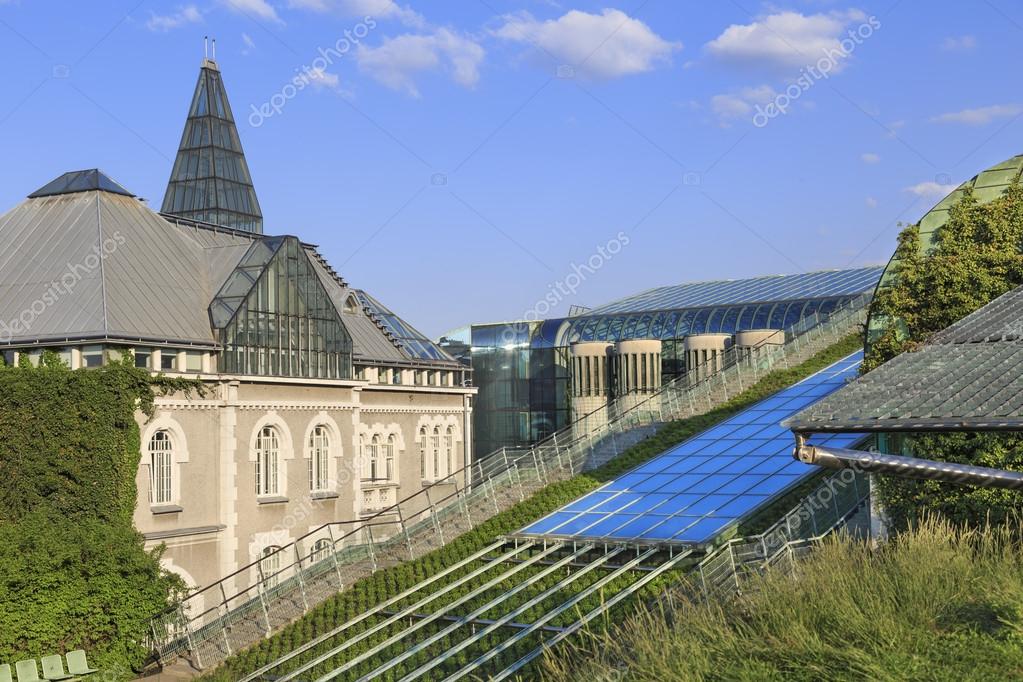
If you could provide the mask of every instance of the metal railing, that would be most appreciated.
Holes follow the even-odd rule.
[[[686,600],[682,606],[699,601],[727,598],[739,593],[752,577],[772,567],[791,571],[797,560],[809,553],[813,545],[846,523],[869,498],[869,480],[866,474],[849,470],[849,474],[832,474],[818,488],[767,530],[758,535],[734,539],[722,545],[709,554],[677,584],[667,589],[656,601],[668,601],[670,606],[677,610],[676,595],[684,593]],[[642,584],[638,583],[602,603],[502,670],[487,677],[494,681],[509,679],[547,651],[579,631],[594,619],[602,616],[619,603],[637,593]],[[651,571],[654,576],[671,567],[674,561],[689,556],[684,552]]]
[[[566,480],[618,456],[667,421],[706,413],[755,384],[764,374],[777,367],[796,365],[862,325],[870,296],[864,295],[833,311],[801,320],[786,332],[784,344],[765,344],[740,352],[734,348],[725,353],[716,373],[694,382],[691,374],[679,377],[647,395],[624,395],[528,448],[503,448],[365,519],[327,523],[212,584],[186,596],[180,604],[150,620],[150,647],[163,664],[185,655],[201,670],[218,664],[233,653],[264,638],[339,591],[379,569],[427,554],[554,482]]]
[[[791,569],[795,560],[806,553],[816,543],[844,524],[869,498],[869,476],[865,473],[849,469],[830,476],[812,493],[801,500],[799,504],[763,533],[750,537],[734,539],[722,545],[703,559],[692,575],[692,590],[704,601],[718,599],[739,593],[750,579],[772,567]]]

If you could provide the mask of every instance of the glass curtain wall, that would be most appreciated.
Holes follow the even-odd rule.
[[[225,284],[211,306],[211,318],[220,335],[223,350],[221,356],[221,372],[240,374],[321,378],[352,378],[352,340],[299,241],[293,237],[276,237],[255,242]]]

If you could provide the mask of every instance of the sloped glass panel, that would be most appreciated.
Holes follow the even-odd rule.
[[[161,210],[165,213],[251,232],[262,233],[262,216],[240,140],[220,73],[215,64],[208,61],[203,63]]]
[[[263,239],[254,243],[225,283],[210,307],[211,322],[218,331],[222,345],[222,371],[226,373],[317,378],[351,378],[352,340],[299,241],[293,237]],[[245,290],[241,297],[236,293]]]

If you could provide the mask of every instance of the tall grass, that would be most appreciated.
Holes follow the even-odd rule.
[[[930,517],[878,549],[844,535],[828,539],[790,575],[772,573],[755,580],[743,596],[725,603],[703,604],[680,600],[676,606],[641,610],[619,624],[587,632],[565,648],[548,653],[539,673],[546,682],[616,680],[1023,680],[1023,521],[972,531]]]

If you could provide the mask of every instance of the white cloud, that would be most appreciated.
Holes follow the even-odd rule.
[[[502,16],[502,25],[492,33],[505,40],[530,44],[563,64],[573,66],[576,73],[584,77],[608,79],[650,71],[662,63],[669,63],[673,52],[682,48],[682,43],[667,41],[656,34],[644,23],[616,9],[604,9],[601,14],[593,14],[573,9],[557,19],[542,21],[525,12]]]
[[[426,26],[425,18],[407,6],[403,6],[392,0],[289,0],[289,7],[301,9],[307,9],[320,12],[336,12],[347,16],[364,17],[368,16],[380,20],[396,20],[406,25],[421,28]]]
[[[406,34],[386,39],[377,47],[367,47],[364,43],[358,46],[356,57],[360,69],[388,87],[397,90],[402,90],[414,97],[420,96],[415,80],[416,75],[445,68],[456,82],[466,87],[473,87],[479,81],[479,66],[485,55],[484,49],[471,38],[457,34],[447,28],[441,28],[430,34]]]
[[[324,90],[334,92],[341,95],[350,96],[353,94],[341,87],[339,76],[324,70],[310,69],[305,74],[314,90]]]
[[[814,64],[823,57],[832,56],[835,62],[833,71],[839,70],[846,55],[842,48],[842,39],[850,23],[866,21],[867,17],[856,9],[843,12],[806,15],[791,10],[764,16],[749,24],[732,24],[704,47],[711,55],[725,62],[760,67],[802,67]]]
[[[996,119],[1018,116],[1023,112],[1023,106],[1012,104],[1003,104],[946,113],[931,118],[930,122],[941,123],[954,123],[970,125],[985,125]]]
[[[269,20],[278,23],[283,23],[273,6],[266,0],[220,0],[223,5],[236,12],[260,19]]]
[[[242,51],[242,55],[248,55],[250,52],[255,50],[256,45],[252,38],[246,33],[244,31],[241,35],[242,41],[245,47]]]
[[[944,197],[956,189],[958,185],[950,184],[944,184],[933,181],[925,181],[903,189],[920,197]]]
[[[860,157],[863,162],[869,164],[875,164],[879,162],[881,158],[877,153],[863,153]]]
[[[868,196],[865,200],[865,202],[868,208],[875,208],[878,206],[878,202],[876,198]]]
[[[752,118],[753,106],[757,104],[763,105],[775,99],[777,92],[767,84],[754,87],[745,87],[730,93],[714,95],[710,101],[710,108],[717,115],[719,123],[726,128],[731,120],[749,117]]]
[[[174,12],[166,15],[158,15],[152,12],[150,19],[146,22],[146,26],[149,30],[159,32],[164,32],[172,30],[191,23],[198,23],[202,21],[202,14],[195,5],[185,5]]]
[[[970,51],[976,47],[976,38],[972,35],[964,35],[962,36],[946,37],[942,42],[941,49],[947,51],[953,51],[957,52]]]

